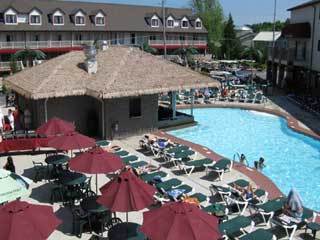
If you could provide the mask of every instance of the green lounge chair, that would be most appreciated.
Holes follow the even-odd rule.
[[[156,187],[161,191],[164,193],[173,188],[174,187],[176,187],[182,184],[182,181],[176,178],[171,178],[173,179],[170,179],[166,181],[159,183],[156,184]]]
[[[142,167],[148,165],[148,163],[144,161],[137,161],[139,162],[129,163],[129,165],[133,168],[137,168]]]
[[[260,104],[264,102],[264,97],[262,93],[257,93],[255,99],[256,100],[253,102],[258,103]]]
[[[129,155],[131,156],[121,157],[121,160],[127,165],[131,163],[139,160],[139,157],[138,157],[134,155]]]
[[[208,176],[210,170],[217,173],[219,177],[220,180],[222,180],[224,172],[231,171],[233,162],[231,160],[227,159],[222,159],[220,160],[212,166],[210,166],[206,167],[206,172]]]
[[[187,150],[185,151],[180,152],[173,154],[175,155],[171,158],[177,160],[182,160],[187,159],[191,156],[195,154],[195,152],[191,150]]]
[[[255,95],[252,93],[248,95],[246,99],[246,103],[253,103],[255,99]]]
[[[216,204],[212,204],[203,208],[202,209],[206,212],[214,215],[218,213],[223,212],[226,216],[228,212],[228,210],[224,205],[219,203],[214,203]]]
[[[166,149],[166,153],[170,154],[174,154],[179,152],[188,150],[191,149],[187,146],[181,145],[180,146],[176,146],[171,148],[167,150]]]
[[[117,151],[113,153],[117,155],[119,156],[122,157],[129,155],[129,152],[123,150],[121,151]]]
[[[249,186],[249,182],[243,179],[239,179],[235,181],[228,184],[229,186],[234,187],[235,185],[240,187],[243,188],[247,187]]]
[[[240,240],[271,240],[275,239],[275,236],[270,232],[263,229],[259,229],[246,235],[240,238]]]
[[[169,199],[173,200],[174,201],[179,201],[181,197],[186,195],[194,191],[194,187],[193,189],[191,186],[185,184],[181,185],[180,185],[177,187],[172,188],[167,191],[174,190],[182,190],[183,192],[178,198],[174,198],[174,197],[168,195]]]
[[[110,145],[112,143],[110,141],[104,140],[99,140],[97,141],[96,142],[96,146],[101,147],[106,147]]]
[[[146,182],[149,182],[153,180],[155,176],[161,176],[159,177],[164,178],[168,176],[169,175],[165,172],[161,171],[157,171],[152,173],[146,174],[144,174],[140,176],[141,179]]]
[[[244,235],[245,233],[244,229],[250,226],[251,226],[251,229],[248,231],[251,232],[254,226],[254,222],[250,219],[246,217],[242,216],[239,216],[225,222],[219,224],[218,227],[220,233],[226,238],[231,237],[229,238],[233,238],[236,233],[242,232]]]
[[[191,175],[195,168],[198,168],[210,166],[214,164],[215,163],[212,159],[206,158],[198,160],[193,160],[186,162],[181,161],[177,161],[177,165],[180,169],[185,171],[185,173],[189,176]],[[188,171],[189,169],[189,173]]]
[[[196,193],[189,196],[190,197],[198,199],[199,202],[201,203],[205,202],[209,202],[209,197],[208,197],[205,195],[201,193]]]

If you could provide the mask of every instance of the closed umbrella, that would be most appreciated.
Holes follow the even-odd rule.
[[[67,150],[84,149],[89,148],[95,146],[95,140],[79,133],[77,132],[70,132],[63,135],[54,137],[53,139],[48,142],[48,146],[54,148],[58,150],[67,151]]]
[[[124,167],[124,165],[121,159],[118,155],[105,151],[101,147],[96,147],[92,149],[73,158],[69,162],[69,167],[73,170],[79,172],[90,174],[105,174],[115,172]],[[97,179],[97,175],[96,178],[96,193],[97,191],[97,184],[98,186]]]
[[[36,133],[45,135],[46,136],[52,136],[64,134],[75,131],[75,128],[74,124],[68,122],[57,117],[54,117],[36,129]]]
[[[218,219],[214,216],[210,215],[197,207],[195,205],[183,202],[171,202],[173,203],[168,203],[159,208],[143,213],[143,224],[140,230],[142,232],[149,238],[153,240],[173,240],[177,239],[190,240],[216,240],[221,238],[218,228]]]
[[[52,206],[36,205],[21,201],[15,201],[0,207],[0,240],[43,240],[48,238],[51,234],[62,222],[55,216]]]
[[[287,204],[289,207],[291,211],[296,212],[302,209],[303,209],[303,204],[300,196],[294,187],[289,193],[288,196],[287,200]]]
[[[30,190],[28,190],[31,180],[28,179],[20,176],[9,171],[2,169],[0,169],[0,204],[6,202],[15,200],[22,197],[30,194]]]
[[[100,190],[102,192],[102,196],[98,198],[98,202],[106,207],[112,211],[117,212],[123,212],[138,211],[150,206],[154,203],[153,197],[156,191],[156,189],[143,181],[135,175],[129,170],[124,170],[122,173],[115,177],[109,182],[103,186]]]

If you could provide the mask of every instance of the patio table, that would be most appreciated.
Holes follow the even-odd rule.
[[[59,155],[54,155],[48,156],[45,160],[45,162],[49,165],[62,165],[66,163],[70,160],[70,157],[66,155],[58,154]]]
[[[99,196],[91,196],[86,198],[81,201],[80,205],[83,210],[89,213],[101,213],[109,211],[107,208],[100,204],[95,200],[97,200]]]
[[[85,182],[87,178],[84,174],[80,173],[72,172],[64,172],[60,174],[58,178],[58,183],[67,186],[72,186],[81,184]]]
[[[108,232],[108,239],[111,240],[145,240],[148,238],[138,229],[140,229],[140,225],[135,223],[127,222],[129,223],[122,223],[118,224],[111,228]]]

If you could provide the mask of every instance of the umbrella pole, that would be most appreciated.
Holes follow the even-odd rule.
[[[126,221],[128,224],[128,212],[126,212]]]
[[[96,173],[96,193],[98,196],[98,175]]]

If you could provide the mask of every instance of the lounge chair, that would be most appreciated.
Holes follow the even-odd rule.
[[[213,204],[212,204],[202,208],[202,210],[203,210],[208,213],[211,214],[215,215],[216,214],[219,212],[222,212],[227,216],[229,212],[228,208],[226,208],[223,204],[217,203]]]
[[[219,224],[218,227],[220,233],[222,234],[224,239],[234,238],[236,234],[237,234],[240,232],[244,234],[246,233],[244,229],[248,227],[250,227],[249,233],[250,231],[251,233],[254,227],[254,222],[249,218],[243,216],[239,216],[225,222]]]
[[[182,181],[176,178],[171,178],[173,179],[170,179],[166,181],[159,183],[158,183],[155,185],[158,190],[163,193],[164,193],[175,187],[176,187],[182,184]]]
[[[184,184],[176,187],[172,188],[166,192],[166,194],[169,198],[170,200],[174,201],[178,201],[180,200],[182,196],[186,196],[188,194],[193,192],[194,190],[194,188],[188,185]],[[181,193],[175,196],[174,195],[176,194],[172,194],[170,193],[174,192],[177,191]]]
[[[173,154],[183,151],[189,150],[191,149],[187,146],[183,145],[178,145],[180,146],[176,146],[165,150],[165,153],[168,154]]]
[[[175,164],[176,161],[183,161],[190,160],[190,157],[193,155],[195,155],[195,152],[191,150],[185,150],[187,151],[178,152],[173,155],[170,155],[166,157],[166,159],[168,162],[172,162],[171,161]]]
[[[135,162],[139,160],[139,157],[138,157],[134,155],[129,155],[131,156],[121,157],[121,160],[127,165],[131,163]]]
[[[129,152],[122,150],[121,151],[117,151],[113,152],[115,154],[121,157],[128,156],[129,154]]]
[[[96,146],[101,147],[107,147],[111,145],[111,142],[106,140],[100,140],[96,141]]]
[[[249,94],[246,98],[246,101],[244,102],[249,103],[253,103],[255,99],[255,95],[253,93]]]
[[[179,169],[184,170],[185,173],[189,176],[191,175],[195,168],[198,168],[211,166],[216,163],[211,159],[207,158],[203,158],[205,159],[193,160],[186,162],[180,161],[176,161],[177,165]],[[189,169],[189,173],[188,171]]]
[[[231,160],[227,159],[222,159],[220,160],[212,166],[210,166],[206,167],[206,174],[208,175],[210,171],[216,172],[218,174],[220,181],[221,181],[225,172],[231,171],[233,162]]]
[[[263,103],[265,99],[262,93],[257,93],[255,99],[256,100],[253,102],[258,103],[260,104]]]
[[[137,168],[142,167],[148,165],[148,163],[144,161],[137,161],[135,162],[127,164],[129,165],[133,168]]]
[[[232,192],[231,193],[231,189],[228,185],[228,187],[220,186],[212,184],[211,184],[209,188],[210,191],[213,198],[216,194],[219,194],[220,197],[222,202],[226,201],[225,200],[225,196],[231,196]]]
[[[246,209],[247,209],[249,202],[241,199],[242,198],[233,198],[231,194],[230,196],[225,196],[225,200],[226,204],[227,205],[229,209],[234,209],[231,207],[235,205],[237,207],[237,211],[238,211],[240,215],[244,215]]]
[[[164,178],[168,176],[169,175],[165,172],[161,171],[158,171],[154,172],[147,174],[140,175],[140,177],[143,181],[147,182],[151,182],[156,176],[158,176],[162,178]]]
[[[201,193],[195,193],[191,195],[189,195],[189,197],[198,199],[199,203],[208,203],[209,201],[209,197]]]
[[[245,235],[245,236],[239,238],[239,240],[275,240],[276,238],[272,233],[263,229],[259,229],[257,230]]]

